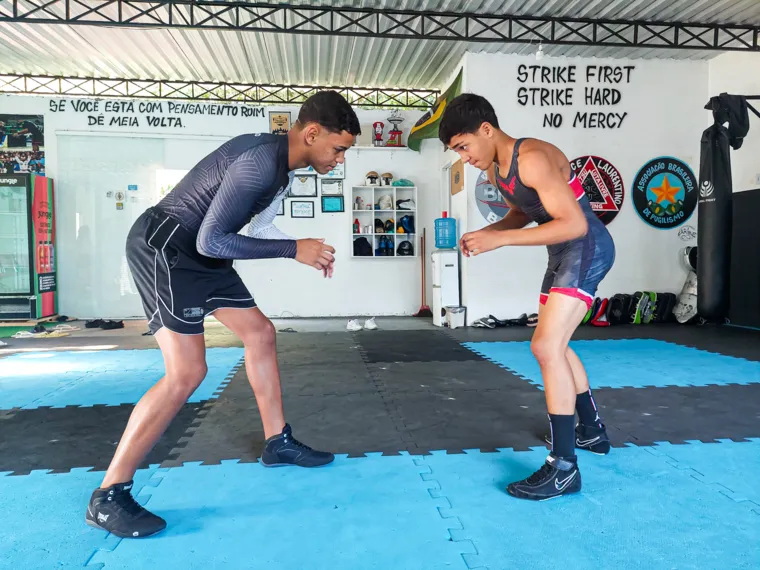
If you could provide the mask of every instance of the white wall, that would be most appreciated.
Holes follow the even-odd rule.
[[[288,260],[236,261],[237,269],[250,288],[265,313],[271,316],[292,317],[371,315],[412,315],[420,306],[421,273],[420,258],[374,259],[353,258],[351,226],[355,216],[351,213],[351,185],[363,185],[367,171],[391,172],[395,178],[409,178],[418,188],[418,210],[415,222],[418,235],[425,226],[429,240],[439,201],[438,148],[429,148],[427,142],[420,153],[407,150],[389,151],[355,147],[346,153],[346,177],[344,184],[347,211],[340,214],[320,214],[317,199],[317,213],[315,219],[277,219],[278,227],[291,235],[303,237],[323,237],[336,248],[335,274],[330,281],[314,270]],[[361,111],[360,120],[370,112]]]
[[[638,290],[680,291],[685,275],[677,259],[677,252],[686,244],[678,238],[677,230],[659,230],[644,224],[633,208],[630,187],[637,170],[651,158],[664,155],[682,159],[698,176],[701,132],[708,125],[704,109],[708,91],[708,64],[704,62],[657,60],[621,60],[546,58],[537,62],[534,56],[468,54],[465,61],[466,77],[465,90],[485,96],[494,106],[503,129],[512,136],[541,138],[558,146],[571,159],[581,155],[599,155],[618,167],[625,182],[625,202],[619,214],[608,226],[616,245],[617,261],[596,294],[605,298],[619,292],[633,293]],[[468,323],[490,313],[503,318],[537,311],[539,290],[547,261],[546,247],[510,247],[464,261],[467,277],[463,302],[468,308]],[[634,66],[628,82],[612,85],[592,85],[619,89],[623,98],[617,105],[592,108],[584,103],[585,71],[587,65]],[[518,82],[519,64],[554,66],[576,64],[576,82],[572,85],[543,85],[534,81]],[[572,106],[519,105],[517,88],[524,87],[573,87]],[[573,118],[579,112],[601,111],[627,114],[619,128],[573,128]],[[476,230],[488,224],[475,206],[473,189],[479,171],[466,167],[468,214],[463,231]],[[561,128],[543,127],[544,113],[562,113],[564,119]],[[696,210],[686,224],[696,227]]]
[[[760,54],[731,52],[718,56],[709,62],[709,97],[725,93],[736,95],[760,96]],[[737,150],[731,149],[732,175],[734,192],[760,188],[760,119],[750,112],[750,129],[741,148]],[[760,101],[749,101],[755,108],[760,110]],[[710,116],[710,112],[705,109],[704,113]]]
[[[59,313],[82,318],[126,318],[143,316],[141,304],[125,264],[124,243],[132,222],[148,207],[158,200],[156,172],[162,170],[190,170],[196,162],[229,138],[247,132],[269,132],[269,110],[289,110],[294,121],[299,107],[214,106],[223,114],[200,115],[164,101],[160,110],[141,110],[135,101],[133,110],[114,109],[117,102],[89,100],[15,96],[1,96],[0,113],[45,115],[46,172],[55,181],[58,237]],[[335,278],[326,281],[316,271],[291,260],[238,261],[239,272],[265,312],[273,316],[382,315],[414,314],[420,303],[420,258],[357,260],[351,258],[351,185],[362,183],[367,170],[390,171],[398,178],[409,178],[418,185],[417,229],[427,226],[430,237],[439,206],[440,162],[441,146],[426,142],[421,153],[405,150],[379,151],[368,148],[354,148],[347,153],[344,192],[347,212],[339,214],[321,214],[319,198],[315,198],[315,219],[290,220],[288,202],[285,216],[276,218],[276,224],[295,237],[323,237],[338,249]],[[387,123],[388,110],[358,110],[364,133],[358,144],[369,144],[370,124],[377,119]],[[406,134],[421,112],[408,112],[401,127]],[[125,192],[124,210],[117,210],[115,198],[107,192]],[[165,119],[158,127],[148,124],[147,115]],[[74,106],[86,101],[88,109],[77,111]],[[138,184],[138,192],[126,191],[129,184]],[[96,123],[102,114],[102,126]]]

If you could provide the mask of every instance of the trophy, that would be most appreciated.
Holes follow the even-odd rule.
[[[374,146],[385,146],[382,139],[383,133],[384,123],[380,121],[373,123],[374,133]]]
[[[402,133],[399,129],[399,125],[404,120],[400,112],[397,109],[392,111],[387,120],[394,126],[389,133],[389,139],[386,144],[386,146],[391,146],[400,147],[404,146],[401,141],[401,137]]]

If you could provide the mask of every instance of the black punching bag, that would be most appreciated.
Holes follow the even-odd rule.
[[[728,129],[717,122],[704,131],[701,140],[700,193],[698,205],[698,244],[699,260],[697,268],[697,314],[707,321],[722,322],[727,318],[729,307],[730,264],[732,225],[732,185]]]

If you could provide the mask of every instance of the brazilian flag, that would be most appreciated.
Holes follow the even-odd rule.
[[[407,142],[408,147],[413,150],[419,152],[421,145],[423,139],[438,138],[438,130],[440,121],[447,104],[461,92],[462,72],[461,69],[456,78],[446,91],[439,96],[430,110],[421,117],[412,128],[408,137]]]

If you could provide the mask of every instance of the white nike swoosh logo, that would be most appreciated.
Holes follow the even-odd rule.
[[[578,472],[574,470],[571,475],[565,479],[561,481],[559,479],[555,479],[555,486],[558,491],[563,491],[569,484],[569,483],[573,481],[575,477]]]
[[[578,439],[576,439],[576,444],[579,446],[585,446],[593,443],[601,439],[600,438],[599,436],[598,436],[594,438],[589,440],[582,441]]]

